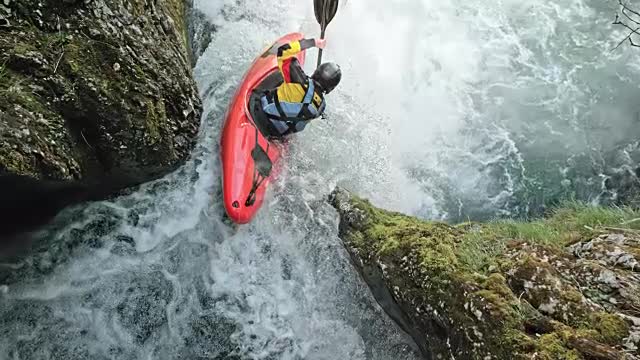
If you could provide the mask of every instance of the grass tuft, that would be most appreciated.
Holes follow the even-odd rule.
[[[484,224],[469,225],[469,230],[459,244],[459,256],[463,264],[476,271],[488,270],[493,263],[495,258],[504,252],[508,243],[512,241],[526,242],[553,248],[561,248],[584,238],[592,237],[602,232],[614,230],[621,231],[640,231],[640,211],[629,207],[599,207],[576,201],[569,201],[561,204],[552,210],[547,218],[527,222],[512,220],[497,220]]]

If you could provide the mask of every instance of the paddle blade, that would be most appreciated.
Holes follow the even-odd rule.
[[[314,0],[314,9],[317,22],[324,28],[332,21],[336,14],[338,9],[339,0]]]
[[[323,22],[324,4],[325,0],[314,0],[314,9],[317,22],[322,26]]]

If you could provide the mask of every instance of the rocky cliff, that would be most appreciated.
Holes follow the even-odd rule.
[[[457,226],[420,220],[400,214],[381,210],[343,190],[337,190],[330,198],[340,215],[340,234],[355,264],[382,306],[419,344],[426,358],[443,359],[640,359],[640,230],[640,213],[631,209],[609,209],[570,204],[558,209],[547,219],[531,222],[504,221],[485,224],[462,224]]]
[[[92,179],[102,177],[106,174],[124,176],[134,182],[146,181],[166,173],[185,161],[194,144],[200,120],[201,104],[191,72],[191,61],[187,43],[184,2],[179,0],[0,0],[0,137],[0,173],[23,174],[38,178],[57,179]]]

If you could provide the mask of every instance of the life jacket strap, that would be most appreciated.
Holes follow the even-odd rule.
[[[284,110],[278,96],[278,89],[268,90],[265,94],[266,102],[269,104],[274,104],[277,115],[271,112],[265,112],[268,119],[283,122],[287,125],[287,130],[279,136],[284,136],[293,133],[298,132],[297,125],[301,122],[307,122],[312,120],[317,117],[323,107],[324,101],[322,98],[320,106],[316,106],[317,110],[314,112],[308,107],[312,104],[315,104],[315,85],[310,78],[307,85],[302,85],[305,91],[305,94],[301,103],[300,104],[300,111],[294,116],[288,116]]]
[[[301,117],[299,113],[298,116],[294,117],[289,117],[284,111],[280,102],[278,98],[277,92],[276,90],[273,94],[273,101],[280,116],[269,115],[271,116],[269,117],[275,120],[290,123],[297,123],[300,121],[304,121],[311,120],[303,117]]]

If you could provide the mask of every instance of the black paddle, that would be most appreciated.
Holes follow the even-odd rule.
[[[329,24],[333,19],[337,13],[339,0],[314,0],[314,8],[315,14],[317,21],[321,26],[321,39],[324,39],[326,29]],[[319,67],[321,63],[322,56],[323,50],[319,49],[318,61],[317,66]]]

